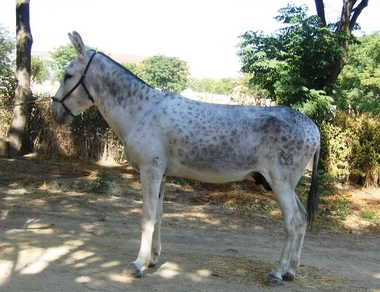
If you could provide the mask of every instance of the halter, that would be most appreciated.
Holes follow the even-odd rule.
[[[81,84],[83,88],[87,95],[88,99],[94,103],[94,100],[84,83],[84,82],[87,72],[94,57],[97,53],[98,52],[94,52],[90,58],[90,59],[80,79],[74,87],[60,100],[55,97],[52,97],[53,102],[55,102],[59,103],[63,106],[67,113],[69,113],[72,117],[76,117],[75,116],[71,111],[64,103],[65,99],[66,100]]]

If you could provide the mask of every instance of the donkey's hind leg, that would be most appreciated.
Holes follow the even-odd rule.
[[[288,272],[282,275],[283,280],[290,281],[288,280],[293,280],[295,276],[295,272],[297,269],[299,265],[300,261],[300,257],[303,244],[307,226],[307,215],[306,211],[304,207],[300,201],[297,195],[294,192],[294,197],[295,197],[301,218],[301,221],[299,221],[300,225],[296,227],[297,236],[295,245],[295,249],[290,259],[290,267],[291,271],[294,271],[294,274]]]
[[[282,183],[282,186],[274,185],[272,188],[275,194],[283,215],[285,234],[285,243],[277,268],[269,274],[270,277],[268,283],[271,285],[278,285],[282,283],[282,280],[289,280],[294,278],[296,273],[296,269],[299,263],[299,258],[301,250],[306,227],[305,211],[302,213],[300,209],[300,203],[294,192],[293,187]]]

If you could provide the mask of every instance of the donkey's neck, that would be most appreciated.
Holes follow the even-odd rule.
[[[128,129],[126,121],[130,121],[133,115],[139,114],[143,108],[147,106],[148,100],[154,98],[159,91],[150,86],[128,70],[105,55],[99,54],[91,66],[91,81],[95,102],[103,116],[116,133],[122,139]]]
[[[127,69],[110,58],[102,54],[99,55],[102,57],[98,57],[98,62],[94,65],[98,67],[95,70],[95,80],[93,84],[95,93],[99,95],[101,102],[115,102],[121,105],[126,102],[136,102],[135,99],[139,100],[142,96],[146,96],[151,91],[155,89],[150,86],[134,74]]]

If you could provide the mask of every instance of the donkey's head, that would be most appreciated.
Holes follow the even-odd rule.
[[[79,34],[74,31],[73,34],[68,34],[71,41],[77,53],[77,58],[66,68],[64,78],[61,82],[60,86],[53,99],[52,111],[54,119],[60,124],[67,124],[72,121],[73,117],[81,113],[91,106],[94,101],[85,84],[89,84],[89,80],[85,78],[93,58],[97,52],[87,50]]]

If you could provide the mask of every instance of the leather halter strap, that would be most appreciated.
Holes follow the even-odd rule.
[[[84,82],[85,78],[90,66],[93,59],[97,52],[94,52],[90,58],[90,59],[80,79],[72,89],[64,95],[65,96],[61,99],[60,100],[55,97],[52,97],[53,102],[55,102],[59,103],[65,108],[66,112],[70,114],[72,117],[76,117],[75,116],[71,111],[64,103],[65,99],[66,100],[81,84],[83,88],[87,95],[88,99],[94,103],[94,100],[86,86]]]

